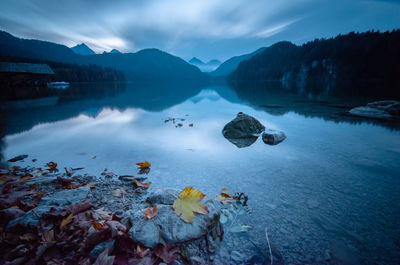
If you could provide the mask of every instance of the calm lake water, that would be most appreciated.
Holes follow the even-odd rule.
[[[247,193],[252,214],[238,216],[237,225],[246,224],[254,227],[245,235],[230,235],[238,238],[233,242],[242,242],[249,240],[263,250],[268,251],[264,230],[268,226],[270,241],[286,262],[303,263],[330,259],[337,263],[348,264],[400,264],[400,136],[399,125],[367,121],[345,116],[346,106],[367,103],[363,100],[345,102],[338,99],[313,99],[276,93],[261,92],[252,90],[238,93],[224,85],[201,87],[178,85],[127,85],[126,90],[95,96],[88,94],[82,96],[77,92],[55,106],[32,109],[10,113],[7,118],[8,129],[2,155],[7,159],[26,153],[30,157],[20,165],[44,166],[47,161],[59,162],[59,167],[84,167],[83,172],[99,176],[104,168],[120,175],[137,173],[136,163],[147,160],[153,163],[148,177],[153,186],[180,189],[193,185],[212,199],[223,188]],[[286,133],[287,139],[278,146],[265,145],[260,138],[250,147],[238,148],[223,137],[221,129],[241,111],[253,116],[268,128],[279,129]],[[185,119],[177,129],[172,122],[163,122],[170,117]],[[241,251],[247,244],[233,243],[229,249]]]

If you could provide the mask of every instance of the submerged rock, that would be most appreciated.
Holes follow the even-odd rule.
[[[218,224],[219,217],[220,213],[218,207],[210,200],[205,203],[211,213],[204,215],[196,214],[194,221],[192,224],[185,222],[175,214],[171,205],[167,205],[157,204],[157,214],[153,219],[149,220],[146,219],[141,211],[129,211],[124,214],[125,217],[129,216],[130,223],[134,224],[130,230],[131,239],[142,244],[147,247],[155,247],[158,243],[177,244],[198,239],[204,236],[208,233],[208,229]]]
[[[262,138],[265,144],[272,145],[276,145],[280,143],[286,139],[286,136],[284,132],[270,129],[268,129],[262,134]]]
[[[231,121],[224,126],[222,133],[224,137],[239,148],[246,147],[252,144],[256,141],[258,137],[265,129],[265,128],[258,120],[253,117],[243,113],[239,112],[236,117],[236,118]]]
[[[16,162],[24,159],[28,157],[28,155],[21,155],[17,156],[8,160],[8,162]]]
[[[354,108],[349,111],[349,114],[362,117],[377,119],[384,119],[399,118],[400,114],[400,102],[392,100],[388,100],[384,101],[378,101],[370,103],[369,102],[366,106],[362,106]]]

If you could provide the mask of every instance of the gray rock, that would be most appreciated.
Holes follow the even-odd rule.
[[[156,244],[160,243],[174,244],[181,243],[201,238],[208,232],[208,227],[210,227],[217,224],[220,213],[218,207],[210,200],[205,203],[209,209],[210,213],[206,215],[196,214],[193,224],[186,223],[175,214],[171,205],[157,205],[157,214],[153,219],[149,220],[145,219],[145,218],[141,211],[131,212],[126,214],[130,214],[130,223],[134,224],[130,230],[131,238],[136,242],[143,244],[144,246],[153,248]]]
[[[373,108],[386,111],[387,112],[392,115],[400,115],[400,102],[398,101],[390,100],[386,100],[384,101],[378,101],[366,104],[368,105],[366,106]]]
[[[172,205],[175,200],[179,195],[179,191],[177,190],[171,189],[167,189],[166,191],[158,189],[154,189],[149,191],[145,199],[146,202],[152,205],[157,204]]]
[[[246,147],[252,144],[256,141],[258,137],[265,129],[265,128],[258,120],[253,117],[241,112],[237,114],[236,118],[231,121],[225,125],[222,131],[223,136],[239,148]]]
[[[222,132],[224,137],[237,139],[240,138],[244,138],[252,136],[257,136],[263,132],[265,128],[258,120],[253,117],[241,112],[237,114],[236,118],[231,121],[225,125]]]
[[[286,139],[286,136],[284,132],[270,129],[268,129],[262,134],[262,138],[265,144],[272,145],[276,145],[280,143]]]
[[[231,254],[231,258],[234,262],[239,263],[245,260],[245,259],[244,255],[243,255],[237,251],[232,251]]]
[[[52,207],[56,209],[62,209],[71,204],[81,202],[86,199],[91,187],[85,186],[76,189],[72,189],[64,190],[60,191],[46,197],[43,197],[37,207],[27,212],[23,215],[9,222],[8,227],[11,227],[18,223],[25,225],[38,225],[38,219],[35,214],[39,217],[43,214],[49,211]],[[34,215],[33,210],[35,213]]]
[[[378,101],[366,104],[368,105],[366,106],[362,106],[354,108],[349,111],[349,114],[356,116],[377,119],[385,119],[398,118],[400,115],[400,102],[396,101],[386,100],[388,101]]]

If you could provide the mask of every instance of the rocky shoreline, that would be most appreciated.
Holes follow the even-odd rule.
[[[235,215],[244,214],[247,209],[247,196],[219,195],[230,200],[210,199],[204,202],[208,210],[208,214],[196,214],[193,223],[187,223],[174,213],[173,203],[179,196],[179,190],[150,187],[150,183],[144,183],[147,177],[119,176],[111,172],[104,171],[101,178],[79,173],[79,169],[65,169],[65,173],[57,170],[57,163],[47,163],[47,169],[29,167],[23,168],[17,166],[0,169],[0,197],[1,235],[0,242],[2,254],[0,264],[187,264],[245,264],[246,261],[253,260],[253,264],[264,264],[270,258],[268,254],[246,250],[240,251],[230,249],[235,239],[224,240],[224,225],[229,224],[228,233],[245,233],[249,228],[244,225],[232,226],[236,219]],[[155,206],[157,210],[154,218],[148,218],[145,212]],[[279,252],[274,251],[275,260],[282,260]]]

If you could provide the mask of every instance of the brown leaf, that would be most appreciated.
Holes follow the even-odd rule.
[[[112,238],[116,237],[117,236],[121,236],[125,234],[127,230],[126,226],[117,221],[106,221],[107,225],[109,226],[111,230],[111,234]]]
[[[116,256],[108,256],[108,253],[109,251],[107,247],[97,258],[94,264],[95,265],[113,265],[115,257]]]
[[[58,164],[54,162],[50,162],[45,165],[49,168],[50,171],[58,171],[57,168]]]
[[[70,214],[65,218],[61,221],[60,225],[60,229],[62,229],[63,228],[71,222],[73,217],[73,214],[72,213]]]
[[[91,233],[89,233],[85,240],[85,243],[84,243],[87,249],[91,249],[92,248],[96,245],[108,239],[109,239],[110,234],[110,230],[109,229],[105,229],[103,230],[95,231]]]
[[[65,210],[69,213],[71,213],[74,215],[92,208],[94,205],[90,199],[84,201],[83,202],[72,204],[68,206],[67,206]]]
[[[143,211],[141,211],[146,218],[146,219],[150,219],[154,217],[157,213],[157,205],[155,205],[154,204],[153,209],[149,208],[147,208]]]
[[[53,230],[45,231],[42,236],[42,240],[45,242],[54,242],[55,240],[54,230],[52,229]]]
[[[178,258],[179,254],[179,247],[174,247],[170,245],[165,245],[159,244],[155,247],[154,254],[158,257],[164,262],[168,264],[171,264]]]
[[[142,183],[136,180],[136,178],[133,179],[133,180],[135,187],[139,187],[138,188],[140,187],[147,188],[149,187],[151,183]]]
[[[150,249],[146,248],[142,248],[138,243],[136,250],[137,255],[139,258],[143,258],[149,254],[150,254]]]

